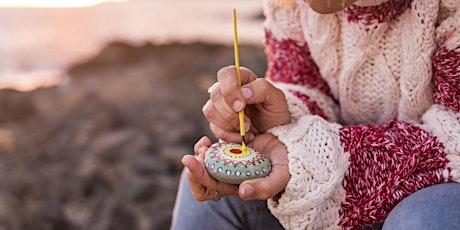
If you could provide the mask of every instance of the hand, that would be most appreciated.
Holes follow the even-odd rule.
[[[287,151],[285,146],[277,138],[270,134],[261,134],[256,137],[253,142],[249,143],[250,147],[267,155],[272,163],[272,170],[268,176],[261,178],[245,181],[239,185],[230,184],[215,180],[207,172],[203,165],[204,158],[204,154],[211,144],[211,140],[205,136],[194,145],[195,156],[187,155],[183,157],[182,162],[187,168],[187,176],[194,198],[200,201],[210,200],[214,199],[215,192],[219,192],[222,196],[231,195],[239,196],[243,199],[250,200],[259,199],[264,200],[275,196],[284,190],[290,178],[288,167]]]
[[[206,137],[203,137],[195,144],[194,148],[195,156],[187,155],[183,157],[182,162],[187,169],[187,178],[194,197],[197,201],[214,200],[215,192],[219,192],[221,196],[232,195],[238,195],[238,185],[229,184],[216,180],[209,175],[204,166],[204,157],[207,150],[211,145],[212,143],[210,139]]]
[[[287,150],[284,144],[279,141],[278,138],[270,134],[262,134],[256,136],[253,142],[249,143],[249,146],[259,152],[263,153],[270,159],[272,166],[272,170],[268,176],[251,180],[247,180],[241,183],[239,187],[239,195],[242,199],[249,200],[259,199],[264,200],[271,198],[276,198],[285,188],[291,177],[289,171],[287,154]]]
[[[237,78],[235,66],[229,66],[221,69],[218,73],[218,84],[210,93],[210,100],[204,105],[203,110],[204,115],[210,123],[211,130],[217,138],[221,139],[227,142],[235,142],[237,143],[241,141],[239,121],[237,112],[245,108],[245,115],[246,141],[249,142],[255,138],[255,135],[266,132],[269,129],[279,125],[286,124],[289,120],[289,113],[287,104],[284,93],[265,79],[259,78],[251,71],[245,68],[240,68],[242,88],[239,88]]]

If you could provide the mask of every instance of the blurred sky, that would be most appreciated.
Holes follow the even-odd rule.
[[[238,17],[238,33],[240,43],[262,43],[262,21],[255,18],[261,14],[262,0],[135,0],[125,1],[115,0],[111,2],[97,5],[102,0],[34,0],[43,4],[41,9],[34,5],[29,7],[7,6],[7,2],[18,4],[27,0],[0,0],[0,56],[0,88],[15,88],[21,90],[29,90],[39,86],[51,85],[66,78],[65,69],[73,64],[86,60],[95,55],[108,43],[112,41],[123,41],[135,45],[147,42],[161,43],[177,41],[179,42],[206,41],[232,44],[233,34],[232,9],[236,8]],[[64,2],[76,4],[80,7],[72,7],[62,8]],[[53,6],[59,8],[49,8]]]
[[[122,2],[127,0],[0,0],[0,7],[85,7],[92,6],[105,2]]]

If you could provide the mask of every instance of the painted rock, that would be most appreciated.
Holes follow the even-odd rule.
[[[266,176],[271,172],[271,164],[268,158],[255,150],[248,147],[244,152],[242,145],[233,143],[214,143],[208,150],[205,155],[205,166],[209,174],[216,179],[227,183],[238,184],[246,180],[258,178]]]

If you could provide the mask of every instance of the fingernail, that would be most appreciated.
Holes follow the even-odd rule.
[[[233,105],[233,109],[237,112],[241,110],[243,106],[242,102],[238,100],[236,100],[235,102],[234,100],[232,107]]]
[[[247,99],[251,98],[252,97],[252,93],[251,89],[247,88],[241,88],[241,92],[244,98]]]
[[[219,83],[217,82],[215,83],[210,87],[208,89],[208,93],[212,93],[218,86]]]
[[[243,189],[242,193],[243,197],[248,198],[249,198],[253,195],[254,191],[254,189],[251,185],[247,184],[245,184],[243,185]]]
[[[248,123],[245,122],[244,124],[245,126],[245,132],[249,132],[250,128]]]
[[[250,125],[249,127],[250,122],[249,118],[245,116],[244,120],[245,132],[248,132],[250,129]]]

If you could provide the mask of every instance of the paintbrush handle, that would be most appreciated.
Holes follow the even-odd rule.
[[[241,78],[240,67],[239,56],[238,41],[237,28],[236,13],[236,9],[233,9],[233,14],[234,34],[234,45],[235,57],[235,61],[236,71],[238,79],[238,86],[241,87]],[[245,135],[244,116],[244,109],[240,111],[239,110],[238,114],[240,126],[240,133],[242,137],[242,144],[245,149],[245,141],[244,139]]]

